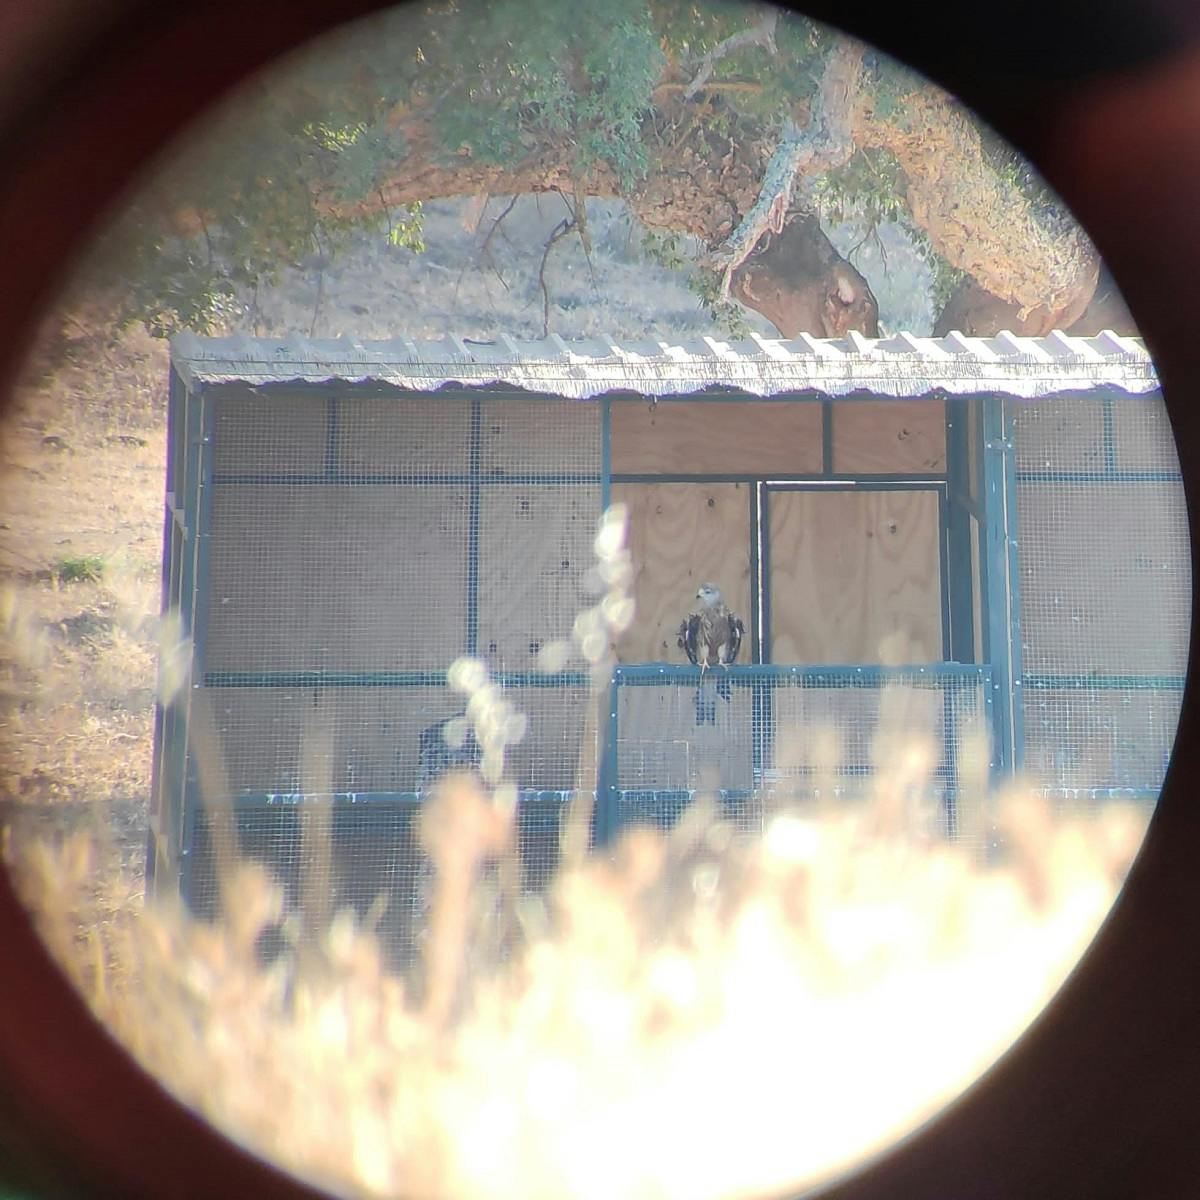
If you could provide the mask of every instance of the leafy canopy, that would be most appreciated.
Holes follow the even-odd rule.
[[[411,168],[489,163],[517,173],[523,163],[550,158],[584,190],[601,171],[626,195],[669,175],[689,118],[735,143],[764,146],[763,162],[785,119],[806,111],[834,34],[813,22],[780,13],[771,47],[751,43],[726,52],[728,40],[761,20],[763,9],[712,0],[604,0],[583,5],[557,0],[444,0],[403,6],[341,31],[254,81],[177,154],[102,240],[88,273],[93,283],[109,282],[125,318],[145,320],[155,332],[211,327],[226,317],[230,303],[289,264],[329,260],[355,230],[371,226],[396,245],[423,249],[420,199],[389,207],[384,187]],[[829,215],[858,214],[870,224],[907,217],[902,172],[886,154],[860,152],[818,184],[817,195]],[[885,57],[871,54],[866,78],[877,114],[893,113],[920,81]],[[697,97],[682,96],[710,55],[708,83]]]

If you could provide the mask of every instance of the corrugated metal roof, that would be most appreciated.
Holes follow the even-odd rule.
[[[447,386],[509,386],[531,392],[588,398],[615,391],[662,397],[725,387],[763,397],[808,390],[834,396],[860,392],[893,397],[994,392],[1030,399],[1062,392],[1117,388],[1131,394],[1153,392],[1158,386],[1155,368],[1141,340],[1109,333],[1077,338],[1058,332],[1035,338],[1002,333],[985,339],[952,333],[940,338],[921,338],[903,333],[884,339],[869,339],[853,332],[843,339],[776,339],[753,335],[747,340],[614,341],[598,338],[567,342],[558,337],[518,342],[504,335],[492,343],[455,338],[416,341],[401,337],[381,341],[287,339],[203,338],[183,333],[172,340],[172,359],[183,380],[193,383],[371,382],[407,390],[434,391]]]

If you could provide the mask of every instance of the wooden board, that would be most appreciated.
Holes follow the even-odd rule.
[[[1013,410],[1013,431],[1017,470],[1090,472],[1104,470],[1103,409],[1099,399],[1085,397],[1052,398],[1028,404],[1016,405]]]
[[[214,471],[219,474],[319,474],[325,470],[328,397],[312,393],[263,396],[241,392],[218,396],[214,412],[213,447]],[[180,446],[186,441],[181,435]]]
[[[599,473],[601,469],[601,405],[595,400],[517,399],[484,399],[482,407],[482,436],[481,469],[485,476],[539,473]]]
[[[465,473],[469,470],[470,401],[462,398],[433,395],[419,398],[366,398],[344,397],[339,404],[338,446],[340,471],[349,474],[399,474]]]
[[[819,473],[822,468],[821,404],[815,401],[662,401],[653,405],[643,400],[614,400],[611,413],[611,467],[613,474],[718,474],[741,473],[769,476]]]
[[[771,661],[778,663],[880,663],[884,639],[907,641],[907,662],[937,661],[942,658],[938,501],[933,491],[814,491],[772,491],[769,498]]]
[[[592,548],[600,502],[598,486],[490,486],[483,489],[480,514],[478,650],[494,669],[522,670],[535,667],[538,651],[548,640],[569,637],[577,612],[591,602],[580,590],[582,577],[592,566]]]
[[[846,400],[833,403],[833,468],[837,473],[858,474],[943,473],[946,467],[945,406],[941,400],[898,401],[894,400]]]
[[[613,499],[630,506],[629,544],[635,572],[634,589],[637,617],[617,648],[621,662],[687,661],[677,642],[678,624],[694,608],[697,587],[708,580],[718,585],[731,610],[744,620],[748,634],[738,661],[749,662],[750,599],[749,556],[751,487],[743,484],[621,484],[612,486]]]
[[[618,753],[618,783],[622,789],[674,790],[703,787],[744,788],[752,787],[752,698],[745,688],[733,688],[729,702],[713,694],[714,685],[706,682],[706,700],[714,697],[714,724],[696,724],[696,685],[658,687],[632,686],[620,689]]]
[[[294,486],[222,485],[214,491],[207,667],[218,670],[288,670],[383,671],[444,668],[463,650],[466,625],[467,497],[463,488],[329,485]]]
[[[1186,512],[1181,488],[1168,484],[1080,486],[1028,485],[1018,488],[1021,605],[1024,670],[1029,673],[1100,673],[1183,674],[1187,661],[1191,569]]]
[[[1166,408],[1160,396],[1118,398],[1113,403],[1113,423],[1116,465],[1120,470],[1179,470],[1178,455]]]

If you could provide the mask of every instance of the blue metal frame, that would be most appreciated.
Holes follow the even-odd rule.
[[[185,899],[190,899],[192,870],[191,856],[199,806],[203,803],[199,771],[191,741],[191,710],[195,691],[201,687],[207,660],[208,607],[214,484],[214,446],[215,400],[207,389],[199,388],[188,395],[189,465],[185,496],[185,526],[190,542],[184,557],[185,570],[181,585],[180,611],[185,634],[190,633],[192,642],[192,671],[182,720],[183,756],[183,778],[180,792],[183,811],[182,843],[180,847],[180,886]]]
[[[988,664],[943,663],[890,666],[874,664],[781,665],[765,663],[729,666],[722,673],[732,687],[750,691],[756,702],[762,697],[768,698],[775,688],[802,679],[809,687],[838,687],[875,691],[889,681],[906,681],[918,686],[924,681],[933,687],[944,681],[968,681],[976,684],[983,708],[983,720],[991,722],[993,707],[992,671]],[[675,663],[622,664],[615,669],[611,691],[608,731],[610,762],[605,790],[601,794],[602,813],[597,820],[597,841],[603,845],[620,830],[622,807],[637,799],[653,802],[685,802],[693,793],[687,789],[621,789],[616,752],[619,744],[619,695],[621,687],[647,687],[701,682],[699,667]],[[938,776],[946,780],[943,819],[947,836],[957,836],[958,812],[954,784],[957,768],[952,717],[953,691],[943,689],[943,722],[947,751]],[[753,777],[760,781],[771,760],[772,729],[770,721],[760,727],[756,710],[753,720]],[[844,764],[842,774],[866,778],[872,772],[871,764]],[[747,789],[722,789],[725,800],[747,799],[753,793]]]
[[[599,484],[603,482],[602,474],[589,472],[533,473],[475,476],[469,473],[441,472],[413,473],[265,473],[222,473],[214,475],[213,482],[218,485],[276,485],[280,486],[359,485],[411,487],[477,486],[481,488],[525,485],[560,486]]]
[[[875,664],[821,664],[817,665],[761,664],[732,665],[721,669],[721,676],[734,687],[751,687],[757,681],[774,681],[778,683],[800,678],[813,687],[844,687],[874,689],[891,680],[913,678],[974,680],[986,677],[990,669],[987,664],[966,664],[950,662],[893,665]],[[701,669],[691,663],[653,663],[619,664],[613,673],[617,686],[654,686],[666,683],[699,683]]]
[[[1093,484],[1108,483],[1131,484],[1183,483],[1183,476],[1179,471],[1150,469],[1138,470],[1114,470],[1108,471],[1018,470],[1015,474],[1016,482],[1022,484]]]
[[[601,470],[599,479],[601,491],[600,509],[602,513],[607,510],[611,503],[611,487],[612,483],[611,458],[611,400],[607,395],[601,398]]]
[[[1185,676],[1167,675],[1077,674],[1063,673],[1026,675],[1023,681],[1025,688],[1041,690],[1155,690],[1184,692],[1186,683]]]
[[[316,670],[281,671],[238,671],[220,670],[204,672],[203,681],[204,687],[243,688],[272,688],[302,690],[317,688],[400,688],[445,686],[447,674],[442,670],[376,671],[338,671]],[[552,674],[535,670],[495,672],[491,679],[503,688],[537,688],[550,689],[590,686],[590,676],[585,671],[560,671]]]
[[[476,396],[471,398],[469,449],[467,579],[465,646],[467,655],[476,655],[478,650],[478,621],[479,549],[481,510],[480,484],[482,461],[482,400]]]
[[[981,571],[984,576],[984,655],[992,669],[994,766],[998,772],[1010,774],[1020,768],[1023,757],[1023,716],[1021,698],[1020,604],[1017,546],[1016,479],[1010,415],[1006,401],[1000,396],[984,396],[979,401],[983,408],[981,421],[984,515]]]
[[[970,494],[968,427],[968,400],[957,399],[946,402],[947,502],[943,563],[946,581],[948,646],[945,657],[961,662],[974,662],[974,595],[979,583],[972,570],[970,521],[973,507]]]

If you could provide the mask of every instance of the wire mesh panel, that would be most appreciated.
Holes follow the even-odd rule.
[[[712,671],[703,681],[694,669],[653,664],[618,669],[613,788],[619,823],[649,820],[669,825],[699,792],[719,793],[727,814],[746,831],[761,828],[762,817],[776,807],[816,800],[823,788],[835,799],[864,796],[877,768],[894,771],[899,756],[910,762],[914,749],[923,757],[915,765],[928,811],[920,818],[957,836],[961,833],[958,808],[960,750],[965,736],[985,737],[991,674],[985,666],[947,663],[921,667],[812,667],[754,666]]]
[[[240,804],[233,809],[240,858],[263,865],[285,895],[284,913],[298,914],[299,924],[289,935],[304,937],[327,921],[330,915],[350,907],[361,919],[370,911],[374,929],[395,964],[409,960],[418,931],[422,861],[416,838],[414,805],[394,801],[350,802],[348,798],[325,799],[329,821],[327,840],[318,846],[305,836],[305,822],[321,801],[311,796],[306,801]],[[201,808],[193,817],[184,893],[194,913],[209,920],[222,910],[211,814]],[[283,934],[281,927],[266,928],[260,936],[260,950],[267,957]],[[316,899],[305,885],[318,887]]]
[[[1178,719],[1187,657],[1191,575],[1186,509],[1176,452],[1162,398],[1118,395],[1061,398],[1015,408],[1013,420],[1016,456],[1025,767],[1042,787],[1054,792],[1122,790],[1156,797],[1164,775]]]
[[[480,751],[463,720],[464,699],[446,686],[446,669],[463,654],[484,660],[507,701],[527,716],[526,733],[507,757],[507,776],[521,791],[518,840],[528,886],[539,886],[555,868],[562,814],[577,786],[594,787],[595,720],[589,726],[586,679],[536,670],[544,643],[568,635],[580,602],[602,496],[601,403],[500,393],[390,394],[344,385],[255,391],[238,386],[205,393],[207,458],[197,507],[201,515],[191,720],[189,817],[184,833],[189,895],[199,911],[214,911],[217,881],[203,802],[235,803],[244,853],[273,865],[296,903],[309,854],[299,831],[317,796],[334,797],[329,893],[340,903],[410,915],[429,871],[413,833],[412,816],[447,769],[479,765]],[[405,916],[390,932],[401,952],[410,939]]]

